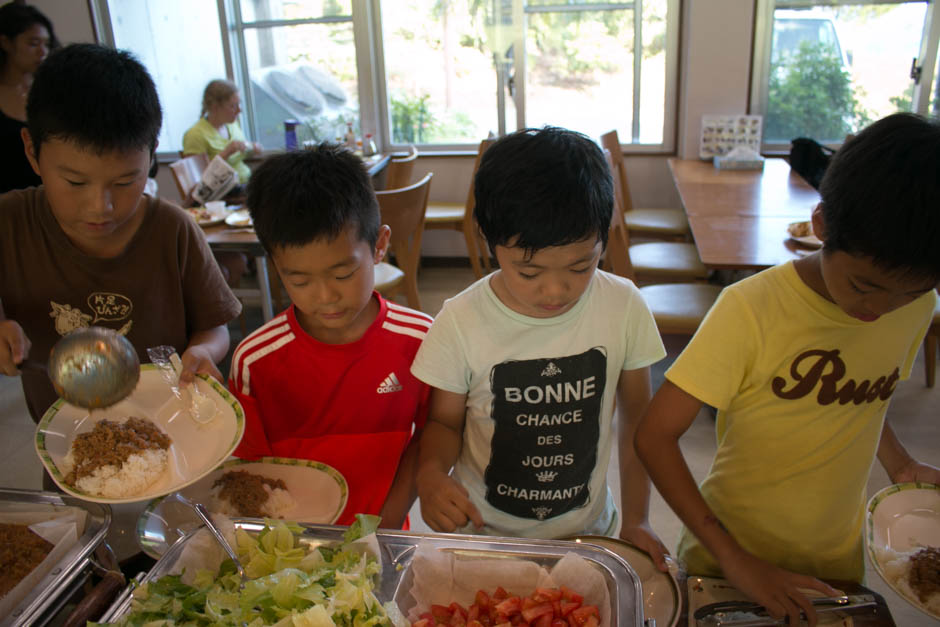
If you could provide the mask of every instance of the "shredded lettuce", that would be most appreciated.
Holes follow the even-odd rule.
[[[264,530],[255,535],[237,529],[235,549],[251,580],[240,590],[240,579],[231,560],[224,561],[217,572],[199,571],[192,585],[183,584],[180,575],[167,575],[134,590],[130,613],[115,625],[136,627],[222,627],[229,625],[255,627],[269,626],[284,627],[365,627],[393,625],[393,618],[373,593],[381,567],[373,554],[352,543],[375,532],[380,517],[359,515],[356,522],[344,533],[344,542],[337,546],[312,549],[298,539],[303,528],[288,525],[281,521],[267,521]]]

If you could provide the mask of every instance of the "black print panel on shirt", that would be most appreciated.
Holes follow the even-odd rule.
[[[603,348],[593,348],[579,355],[499,363],[491,370],[490,384],[494,396],[492,415],[495,424],[489,464],[485,471],[486,501],[499,510],[523,518],[542,520],[558,516],[585,504],[589,498],[589,479],[596,463],[600,426],[599,419],[606,382],[606,354]]]

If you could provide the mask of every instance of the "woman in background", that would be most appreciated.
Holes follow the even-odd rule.
[[[26,102],[35,72],[51,50],[58,45],[50,20],[34,7],[11,2],[0,7],[0,164],[0,193],[41,184],[41,179],[31,168],[25,155],[21,132],[26,126]]]
[[[247,183],[251,173],[244,161],[249,154],[262,152],[262,148],[258,143],[248,143],[237,121],[240,111],[240,97],[237,86],[230,81],[218,79],[209,82],[204,92],[200,119],[183,136],[183,156],[205,153],[210,161],[218,154],[235,169],[241,184]]]

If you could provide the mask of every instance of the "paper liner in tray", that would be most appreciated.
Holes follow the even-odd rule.
[[[7,506],[0,513],[0,523],[27,525],[35,533],[53,545],[48,555],[12,589],[0,599],[0,617],[8,617],[12,615],[16,607],[31,593],[77,542],[84,531],[87,512],[83,509],[74,507],[32,504]]]
[[[563,585],[581,594],[585,604],[598,606],[601,618],[601,627],[609,627],[611,623],[610,597],[604,578],[588,560],[571,552],[567,553],[549,569],[529,560],[503,557],[494,559],[481,558],[477,555],[467,555],[452,551],[440,551],[437,546],[421,543],[417,547],[410,567],[414,573],[413,583],[409,591],[414,604],[408,611],[408,618],[414,623],[420,614],[429,611],[431,604],[447,605],[455,601],[465,607],[473,604],[477,591],[482,589],[490,595],[498,587],[502,587],[511,595],[524,597],[532,594],[537,587],[556,588]]]

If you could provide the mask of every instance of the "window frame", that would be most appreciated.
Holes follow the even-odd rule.
[[[773,29],[773,19],[775,8],[790,9],[837,6],[842,5],[886,4],[883,0],[757,0],[755,19],[749,114],[766,115],[768,107],[769,78]],[[934,0],[890,0],[890,4],[927,3],[920,50],[917,62],[921,69],[920,80],[915,84],[912,105],[912,112],[927,116],[936,65],[938,42],[940,38],[940,13]],[[762,137],[761,153],[766,154],[788,154],[790,144],[765,142]],[[830,144],[835,147],[841,146],[841,142]]]
[[[272,27],[343,22],[351,22],[356,57],[360,128],[362,134],[371,133],[386,153],[406,150],[408,145],[392,143],[381,22],[381,0],[351,0],[351,15],[311,18],[243,21],[240,0],[216,0],[221,32],[226,77],[238,85],[243,94],[240,124],[250,139],[258,136],[254,113],[254,102],[245,46],[245,31]],[[681,19],[681,0],[666,0],[667,10],[665,52],[665,86],[662,144],[644,144],[632,142],[639,136],[642,51],[642,20],[634,20],[634,40],[633,117],[630,121],[631,141],[621,145],[625,152],[635,154],[672,154],[676,151],[680,23]],[[529,15],[548,12],[615,10],[633,10],[642,12],[643,0],[526,6],[524,0],[512,0],[514,18],[522,19],[523,27],[517,30],[516,49],[525,50],[525,21]],[[115,46],[108,0],[90,0],[97,39],[106,45]],[[518,127],[524,126],[525,106],[525,54],[514,55],[513,72],[517,86],[514,96]],[[423,153],[439,155],[476,153],[476,144],[423,144],[418,146]],[[499,134],[505,134],[505,82],[509,77],[494,68],[493,76],[498,98]],[[179,156],[173,151],[162,151],[157,156]]]

